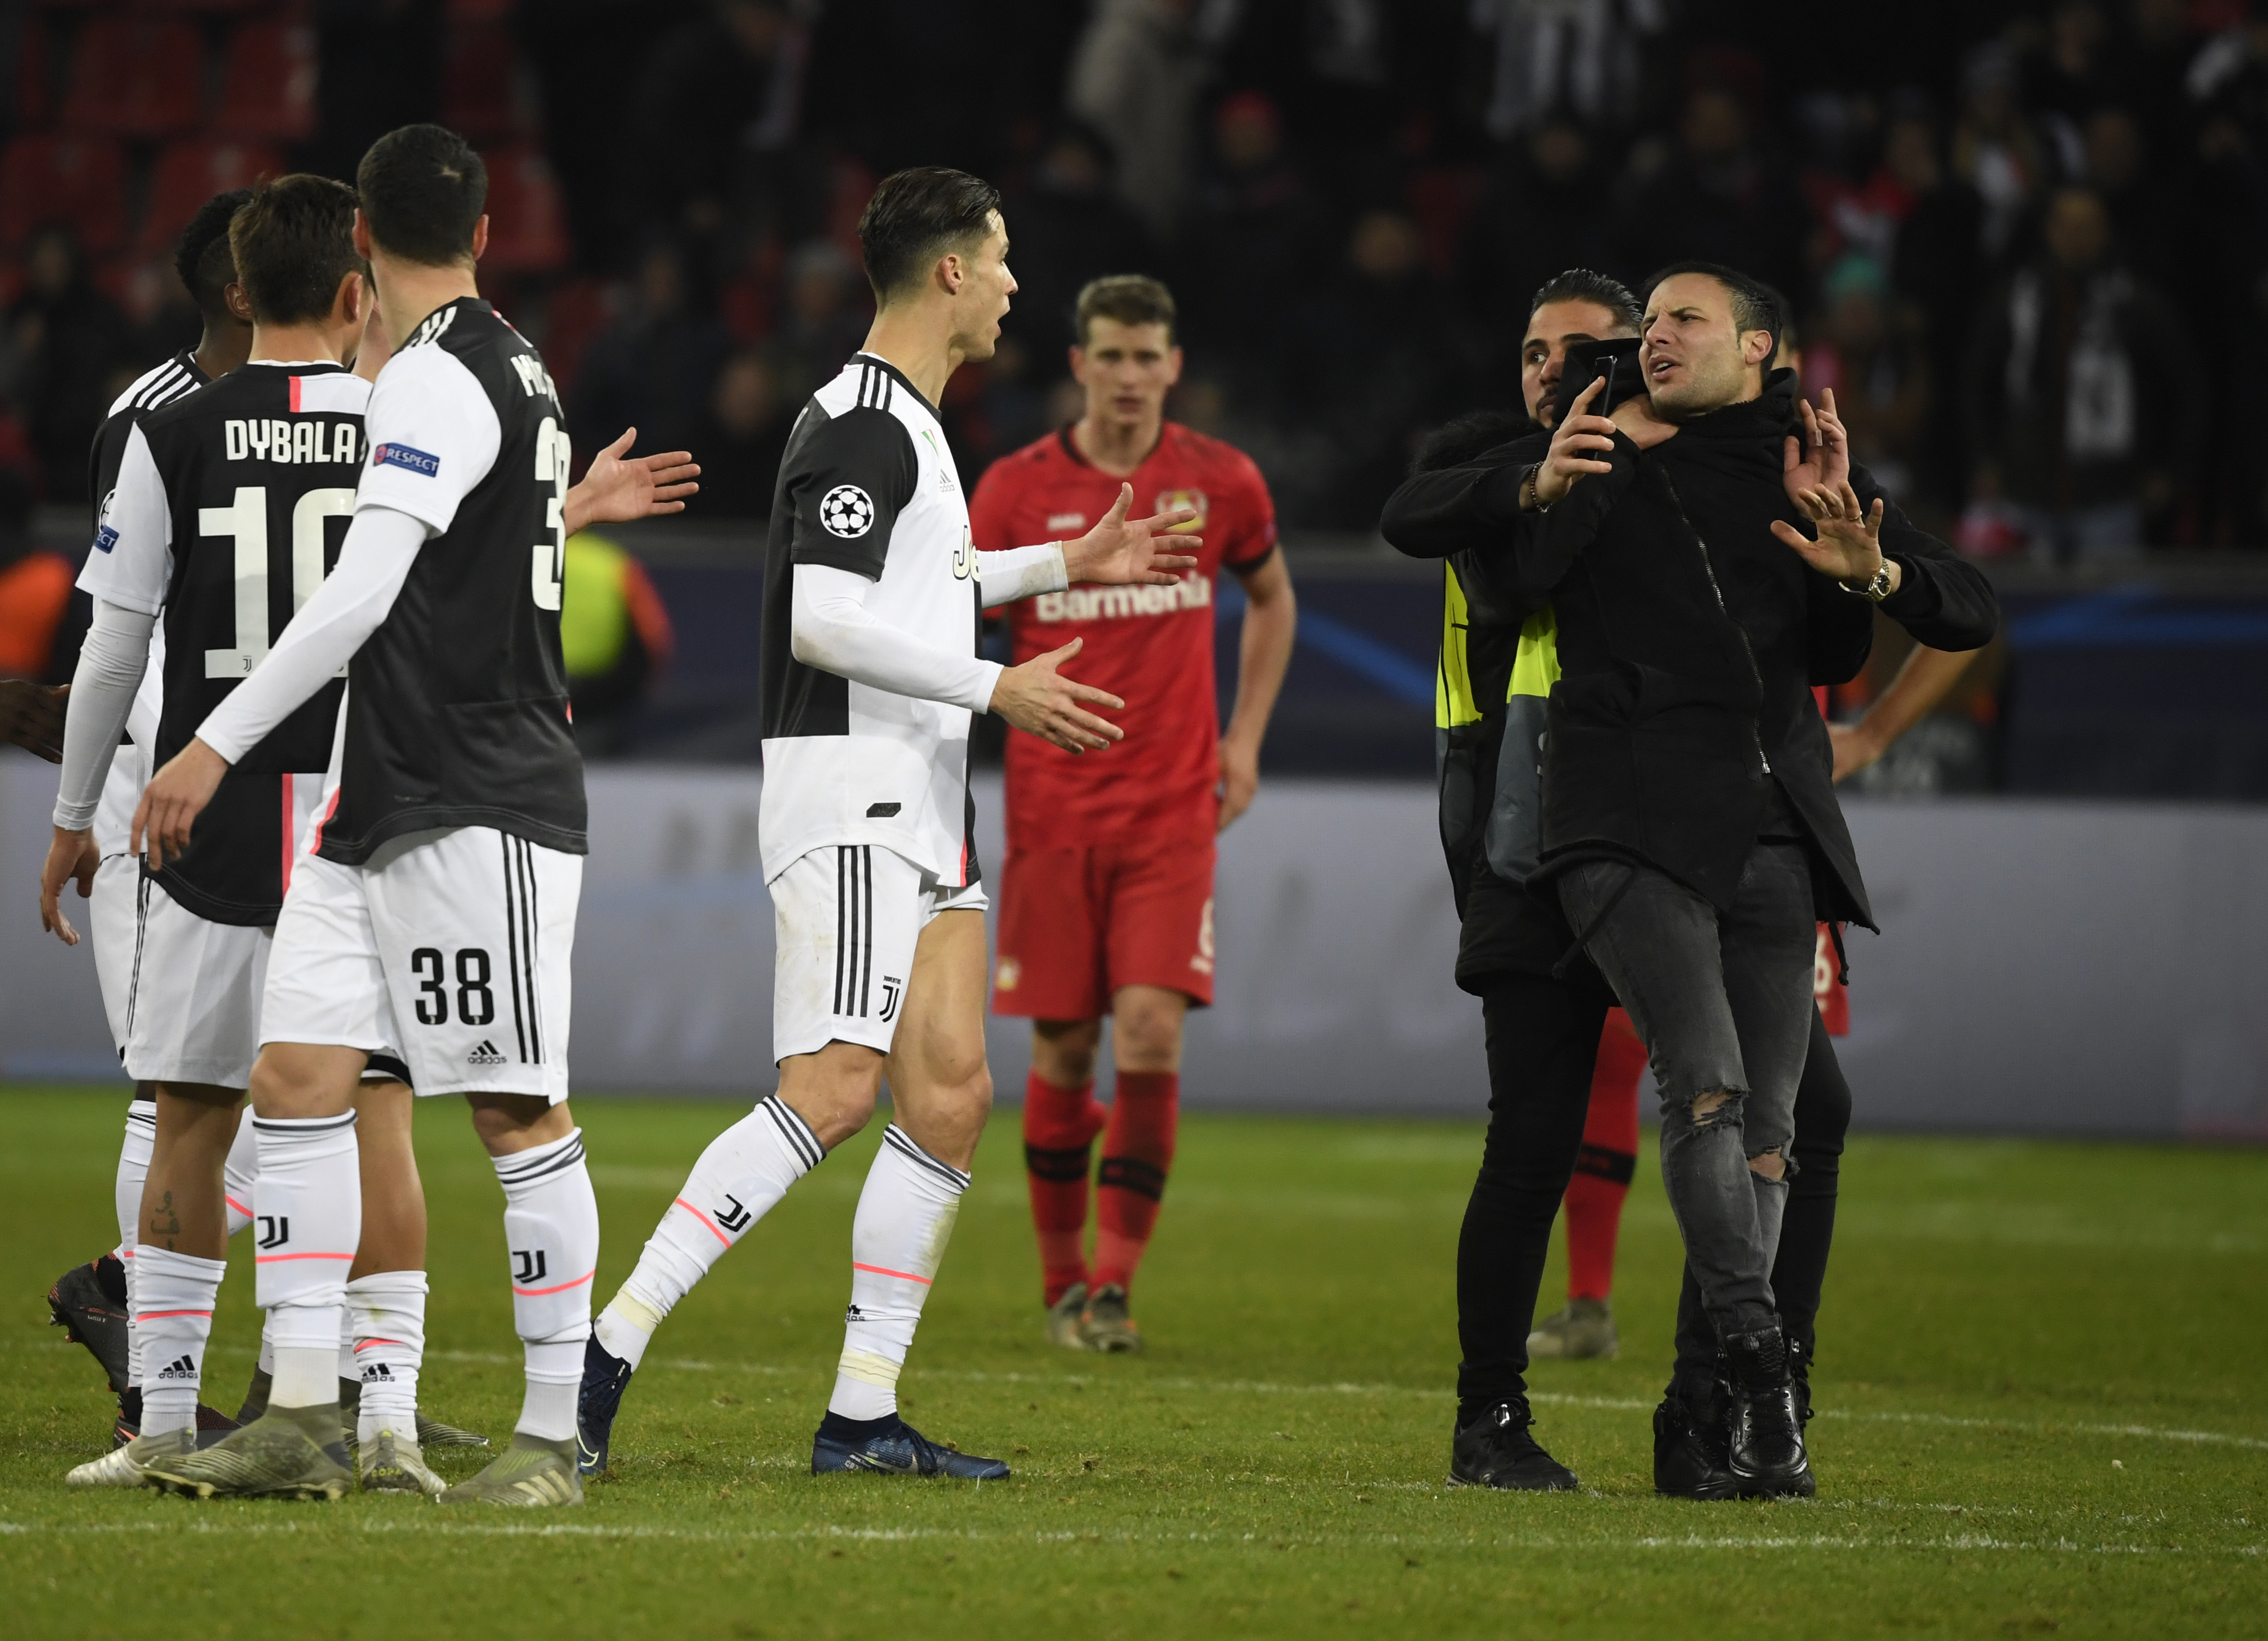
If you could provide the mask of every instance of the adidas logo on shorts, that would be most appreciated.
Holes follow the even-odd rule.
[[[482,1040],[468,1056],[468,1064],[476,1066],[490,1066],[504,1064],[505,1058],[489,1040]]]
[[[161,1380],[195,1380],[199,1377],[196,1366],[190,1357],[185,1354],[161,1370],[157,1377]]]

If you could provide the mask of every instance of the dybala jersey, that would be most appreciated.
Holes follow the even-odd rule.
[[[369,386],[335,364],[290,364],[256,362],[148,414],[129,434],[80,585],[103,601],[162,617],[162,702],[151,765],[159,768],[188,743],[207,715],[260,665],[293,614],[312,596],[335,563],[354,504]],[[189,848],[157,875],[170,894],[198,916],[225,924],[272,924],[288,884],[291,859],[322,788],[338,716],[341,686],[323,688],[231,769],[193,828]]]
[[[975,656],[982,633],[981,590],[962,489],[934,409],[894,365],[862,353],[806,404],[791,435],[777,482],[769,533],[760,667],[765,776],[760,806],[760,847],[767,882],[814,848],[854,843],[885,846],[948,886],[978,879],[968,779],[969,710],[873,688],[798,661],[792,653],[793,568],[804,563],[850,570],[876,583],[864,607],[874,617],[933,647]]]
[[[418,519],[430,531],[388,614],[351,661],[331,801],[316,849],[325,859],[359,865],[385,841],[412,832],[462,826],[488,827],[563,853],[586,853],[584,771],[573,733],[559,632],[570,445],[555,387],[535,350],[482,299],[464,297],[426,317],[379,373],[369,400],[368,443],[356,505],[385,507]]]

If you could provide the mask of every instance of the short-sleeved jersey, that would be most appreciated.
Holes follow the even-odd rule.
[[[806,403],[792,433],[778,474],[770,525],[760,662],[765,776],[760,806],[760,846],[768,882],[811,850],[836,844],[878,844],[894,850],[949,886],[978,879],[968,779],[969,710],[878,689],[797,661],[792,651],[793,568],[803,563],[850,570],[876,583],[865,606],[872,615],[930,645],[975,656],[981,636],[982,601],[962,489],[935,410],[894,365],[862,353]]]
[[[1006,823],[1011,848],[1181,828],[1211,834],[1219,730],[1214,667],[1214,585],[1220,568],[1251,570],[1275,548],[1276,527],[1271,499],[1256,464],[1232,445],[1167,421],[1158,444],[1131,476],[1134,517],[1188,506],[1199,515],[1188,529],[1203,534],[1198,563],[1176,587],[1077,587],[1018,601],[1006,610],[1017,665],[1079,637],[1086,642],[1067,674],[1124,699],[1127,707],[1110,715],[1126,739],[1099,754],[1072,754],[1027,735],[1010,735],[1006,747]],[[979,551],[1079,536],[1092,526],[1117,500],[1122,481],[1088,464],[1066,428],[996,461],[980,482],[970,510]]]
[[[261,663],[295,611],[313,595],[335,563],[354,502],[369,386],[338,365],[257,362],[149,413],[129,433],[80,585],[101,601],[161,617],[163,686],[151,767],[160,767],[187,745],[207,716]],[[270,924],[280,909],[299,818],[313,806],[331,752],[342,687],[321,689],[232,768],[195,825],[188,850],[169,860],[158,880],[190,911],[211,922]]]
[[[562,852],[586,852],[586,812],[582,762],[574,738],[559,633],[570,445],[555,387],[536,350],[482,300],[463,297],[428,315],[380,372],[371,395],[357,508],[380,506],[417,518],[430,531],[388,614],[352,659],[330,798],[316,850],[327,859],[359,865],[387,840],[420,830],[482,825]]]

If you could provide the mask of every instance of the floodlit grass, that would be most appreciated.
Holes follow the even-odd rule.
[[[109,1242],[119,1097],[23,1088],[1,1093],[0,1224],[10,1272],[0,1328],[0,1575],[11,1632],[32,1637],[771,1637],[1407,1635],[2259,1635],[2268,1629],[2268,1156],[2169,1148],[1877,1138],[1854,1144],[1822,1339],[1815,1503],[1692,1506],[1651,1496],[1648,1415],[1667,1364],[1676,1245],[1658,1184],[1644,1164],[1624,1233],[1619,1362],[1540,1365],[1541,1436],[1584,1480],[1582,1494],[1535,1498],[1443,1488],[1454,1365],[1452,1251],[1478,1146],[1475,1126],[1440,1122],[1192,1117],[1138,1300],[1152,1348],[1142,1359],[1078,1358],[1044,1344],[1013,1114],[995,1122],[904,1383],[908,1415],[931,1434],[1013,1461],[1015,1479],[985,1486],[807,1475],[808,1447],[841,1343],[850,1214],[878,1129],[829,1160],[676,1313],[630,1391],[615,1437],[616,1472],[580,1512],[478,1512],[384,1497],[313,1507],[67,1492],[62,1473],[107,1445],[107,1404],[92,1360],[42,1323],[48,1281]],[[497,1187],[453,1101],[423,1107],[420,1147],[434,1231],[426,1407],[503,1438],[519,1404]],[[739,1114],[728,1104],[579,1100],[608,1234],[598,1296],[610,1295],[703,1144]],[[255,1343],[248,1256],[239,1238],[217,1328],[208,1400],[232,1408]]]

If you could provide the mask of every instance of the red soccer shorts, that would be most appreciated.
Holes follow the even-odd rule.
[[[1213,883],[1216,848],[1211,835],[1181,833],[1168,839],[1141,837],[1107,841],[1088,847],[1010,851],[1002,867],[993,1011],[1001,1015],[1059,1020],[1096,1019],[1109,1014],[1115,991],[1130,985],[1150,985],[1185,992],[1200,1007],[1211,1002],[1214,963]]]

